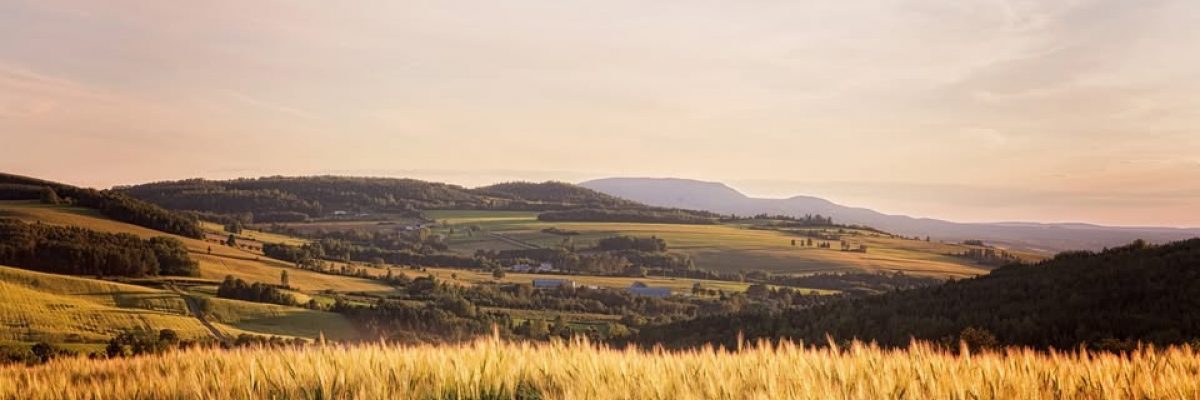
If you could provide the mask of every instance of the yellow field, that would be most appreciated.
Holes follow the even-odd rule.
[[[16,268],[0,267],[0,340],[23,342],[99,342],[106,341],[120,332],[136,328],[175,329],[183,338],[207,337],[210,333],[193,317],[189,315],[183,299],[172,293],[137,286],[21,270]]]
[[[861,270],[866,271],[898,271],[926,275],[960,277],[987,273],[986,269],[964,259],[945,255],[964,251],[966,246],[887,237],[863,231],[846,239],[855,247],[861,244],[870,247],[867,253],[843,252],[836,249],[840,243],[833,243],[835,250],[791,246],[791,241],[804,238],[773,230],[758,230],[736,225],[689,225],[632,223],[539,222],[533,212],[457,211],[432,211],[427,214],[441,223],[447,223],[458,228],[453,235],[443,228],[438,233],[448,234],[451,248],[469,254],[479,249],[488,250],[516,249],[520,247],[488,234],[497,234],[509,239],[543,247],[554,247],[567,237],[541,232],[550,227],[581,233],[570,237],[577,247],[587,247],[604,237],[615,235],[656,236],[666,240],[671,250],[690,255],[699,268],[725,271],[746,270],[765,270],[774,272],[795,273]],[[484,232],[467,233],[465,227],[479,226]]]
[[[198,350],[139,358],[106,360],[60,359],[38,367],[12,366],[0,368],[0,397],[30,399],[272,398],[399,399],[886,399],[1184,399],[1200,397],[1200,353],[1188,347],[1138,351],[1130,355],[1041,353],[1023,350],[955,356],[918,344],[907,350],[883,350],[858,344],[844,350],[808,349],[790,344],[755,347],[738,352],[707,349],[683,352],[616,350],[580,342],[535,344],[483,340],[465,345],[422,345],[407,347],[383,345],[309,347],[301,349]]]
[[[295,246],[299,246],[309,243],[305,239],[265,232],[248,228],[244,228],[242,233],[237,236],[268,243],[272,243],[285,244]],[[202,229],[206,232],[220,234],[227,234],[223,225],[205,221],[201,221],[200,224]]]
[[[174,329],[187,339],[211,335],[188,310],[184,299],[177,293],[138,286],[84,278],[43,273],[0,266],[0,340],[26,342],[102,342],[121,332],[136,328]],[[300,308],[216,298],[207,298],[211,308],[208,315],[216,327],[228,335],[243,333],[311,338],[316,338],[323,333],[327,338],[339,340],[360,338],[347,319],[338,314]]]

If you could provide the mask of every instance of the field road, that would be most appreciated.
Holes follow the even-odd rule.
[[[224,343],[229,343],[230,339],[210,322],[207,319],[203,308],[196,299],[178,287],[172,284],[167,284],[167,288],[180,295],[184,300],[191,314],[200,321],[201,324],[206,327],[215,338]]]

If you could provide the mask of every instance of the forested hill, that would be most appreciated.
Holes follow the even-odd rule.
[[[153,183],[116,188],[120,191],[170,209],[244,217],[249,215],[254,222],[285,222],[330,216],[339,211],[350,213],[401,213],[441,209],[477,209],[545,211],[583,208],[622,209],[649,209],[645,205],[607,195],[581,187],[559,182],[533,183],[507,183],[472,189],[454,185],[409,179],[329,176],[299,177],[282,176],[218,181],[197,179]]]
[[[202,232],[195,217],[166,210],[160,207],[118,192],[77,187],[56,182],[12,174],[0,173],[0,200],[38,200],[50,204],[71,204],[94,209],[109,218],[161,231],[189,237],[200,237]]]
[[[541,183],[521,182],[513,182],[503,183],[477,188],[475,192],[485,195],[500,197],[522,199],[530,201],[569,204],[595,208],[646,208],[643,204],[598,192],[590,189],[568,183],[549,181]]]
[[[131,195],[171,209],[196,211],[220,214],[253,214],[256,220],[304,218],[328,215],[337,211],[354,212],[395,212],[452,207],[477,208],[487,206],[493,199],[479,195],[459,186],[408,179],[341,177],[332,176],[292,177],[268,177],[217,181],[200,179],[161,182],[115,188]]]
[[[887,346],[905,346],[912,339],[956,341],[963,332],[970,332],[970,340],[1045,348],[1067,349],[1084,344],[1093,348],[1128,349],[1136,342],[1163,344],[1194,342],[1200,339],[1200,238],[1153,247],[1140,241],[1098,253],[1082,252],[1064,253],[1038,264],[1003,267],[981,277],[930,287],[856,299],[843,299],[820,306],[773,315],[747,314],[706,318],[642,330],[639,341],[645,343],[662,343],[672,346],[689,346],[704,343],[735,344],[739,330],[750,340],[762,338],[789,338],[812,343],[825,343],[827,333],[837,340],[856,338],[876,341]]]

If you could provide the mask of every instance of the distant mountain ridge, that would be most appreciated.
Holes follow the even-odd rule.
[[[199,213],[209,219],[236,218],[260,223],[295,222],[347,213],[402,213],[415,215],[421,210],[454,209],[552,211],[584,209],[664,211],[633,201],[563,182],[515,182],[501,183],[472,189],[450,184],[398,178],[337,176],[271,176],[226,180],[191,179],[115,187],[113,190],[171,210]],[[714,215],[680,209],[680,213],[695,214],[699,217],[715,219]]]
[[[607,194],[654,206],[693,209],[728,214],[749,215],[763,213],[790,215],[819,214],[833,217],[839,223],[867,225],[897,234],[909,236],[931,236],[934,240],[957,241],[975,239],[1015,249],[1048,252],[1082,249],[1094,250],[1118,246],[1139,239],[1155,242],[1167,242],[1200,237],[1200,229],[1190,229],[1147,227],[1113,227],[1076,223],[1047,224],[1022,222],[982,223],[960,223],[936,219],[884,214],[870,209],[840,205],[821,198],[809,196],[796,196],[784,199],[769,199],[749,197],[721,183],[674,178],[607,178],[583,182],[578,185]]]

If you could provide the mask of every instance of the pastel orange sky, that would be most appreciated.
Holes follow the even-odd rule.
[[[773,197],[804,194],[888,212],[969,221],[1079,221],[1123,225],[1200,226],[1200,2],[1191,0],[945,1],[383,1],[206,1],[200,2],[11,0],[0,3],[0,170],[98,187],[165,179],[330,173],[416,177],[472,185],[515,179],[576,181],[609,176],[667,176],[723,181],[749,194]]]

